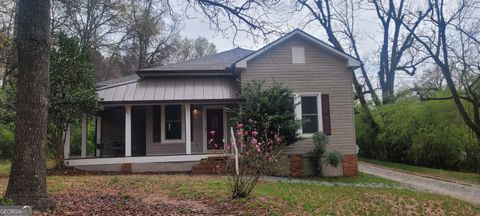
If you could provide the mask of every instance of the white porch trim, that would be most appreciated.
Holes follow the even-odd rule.
[[[191,105],[189,104],[185,104],[185,109],[184,107],[185,113],[185,136],[186,150],[186,154],[189,155],[191,154],[191,143],[192,145],[191,138]]]
[[[202,154],[198,155],[185,155],[163,156],[153,156],[131,157],[127,157],[105,158],[99,158],[77,159],[72,159],[66,160],[68,166],[74,166],[97,165],[112,164],[135,163],[144,163],[167,162],[181,162],[198,161],[209,157],[218,156],[223,156],[220,154]]]
[[[81,156],[82,158],[86,158],[87,156],[87,142],[88,124],[88,116],[87,114],[83,114],[82,122],[81,135]]]
[[[96,145],[101,144],[101,139],[102,135],[101,137],[102,129],[102,117],[100,116],[96,116]],[[96,153],[95,151],[96,156],[100,156],[100,150],[95,148],[96,149]]]
[[[130,105],[126,105],[125,108],[125,155],[126,157],[130,157],[131,155],[131,107]]]
[[[70,156],[70,150],[71,140],[70,129],[70,125],[67,125],[66,131],[62,132],[64,133],[64,139],[65,137],[64,144],[64,159],[68,159]]]

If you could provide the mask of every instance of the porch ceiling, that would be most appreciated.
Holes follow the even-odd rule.
[[[147,79],[124,83],[116,85],[112,85],[98,89],[97,93],[103,102],[127,102],[155,101],[198,100],[225,100],[238,99],[236,84],[234,80],[223,78],[178,78],[158,79],[150,78],[152,79]]]

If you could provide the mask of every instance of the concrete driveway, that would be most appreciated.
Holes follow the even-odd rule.
[[[359,162],[359,171],[362,172],[402,183],[418,190],[438,194],[445,195],[462,200],[478,205],[480,205],[480,185],[471,185],[451,182],[415,175],[402,172],[363,162]]]

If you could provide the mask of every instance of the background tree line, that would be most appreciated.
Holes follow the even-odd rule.
[[[81,45],[88,48],[91,63],[93,64],[96,81],[101,81],[133,74],[136,69],[188,60],[210,54],[216,53],[216,47],[204,37],[193,39],[182,37],[181,33],[183,18],[179,15],[170,11],[166,1],[160,0],[88,0],[84,1],[68,0],[53,0],[51,10],[51,33],[63,32],[70,37],[78,37]],[[0,80],[6,83],[15,76],[15,47],[14,43],[16,6],[17,0],[0,0]]]

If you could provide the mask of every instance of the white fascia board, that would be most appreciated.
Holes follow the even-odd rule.
[[[130,157],[125,157],[103,158],[99,158],[77,159],[67,159],[66,162],[67,166],[73,166],[96,165],[116,164],[131,163],[146,163],[169,162],[180,162],[199,161],[206,158],[216,156],[224,156],[221,154],[201,154],[197,155],[182,155],[160,156],[152,156]]]
[[[310,35],[298,29],[297,29],[269,44],[252,54],[234,64],[236,68],[246,68],[248,61],[255,58],[261,54],[280,44],[298,34],[302,36],[319,47],[335,55],[347,60],[346,67],[355,69],[361,66],[361,62],[349,55],[337,50],[333,47]]]

